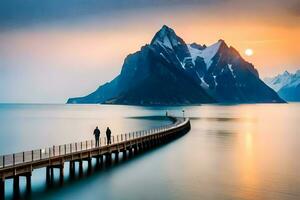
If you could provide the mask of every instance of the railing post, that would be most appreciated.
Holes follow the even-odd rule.
[[[123,141],[123,134],[121,134],[121,141]]]
[[[64,154],[66,154],[66,148],[67,150],[66,145],[66,143],[64,146]]]
[[[82,142],[80,142],[80,152],[82,149]]]
[[[77,141],[75,144],[75,152],[77,152]]]
[[[34,151],[32,150],[31,154],[32,152],[32,162],[34,159]]]
[[[49,146],[49,156],[48,156],[50,159],[51,155],[50,157],[51,148]]]
[[[61,155],[61,146],[59,144],[59,155]]]
[[[119,135],[117,135],[117,143],[119,143]]]
[[[23,164],[25,161],[25,152],[23,152]]]
[[[72,143],[70,143],[70,153],[72,153]]]
[[[114,145],[114,136],[112,136],[112,142]]]
[[[88,149],[88,141],[86,139],[86,149]]]
[[[5,166],[5,154],[3,157],[3,169]]]
[[[42,149],[40,149],[40,161],[42,158]]]
[[[13,166],[15,166],[15,154],[13,154]]]

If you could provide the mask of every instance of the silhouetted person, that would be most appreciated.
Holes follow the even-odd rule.
[[[98,125],[95,129],[93,135],[94,133],[96,144],[95,143],[96,147],[99,147],[99,141],[100,135],[100,131],[98,127]]]
[[[108,126],[106,132],[107,140],[107,144],[111,144],[111,131]]]

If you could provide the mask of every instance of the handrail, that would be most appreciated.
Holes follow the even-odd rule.
[[[159,133],[168,131],[173,129],[188,122],[188,118],[169,117],[175,122],[172,124],[166,125],[156,128],[149,129],[132,132],[112,136],[111,140],[111,144],[107,144],[107,137],[100,137],[99,142],[99,146],[96,146],[95,140],[89,140],[78,142],[60,145],[46,148],[27,151],[5,155],[0,155],[0,170],[8,167],[12,167],[26,163],[46,159],[53,158],[66,155],[91,149],[100,148],[127,141]]]

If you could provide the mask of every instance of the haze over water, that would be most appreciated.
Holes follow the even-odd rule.
[[[300,104],[254,104],[252,105],[235,105],[231,106],[209,105],[184,107],[186,115],[190,117],[192,128],[190,132],[177,140],[114,165],[94,172],[92,176],[88,176],[74,181],[68,181],[68,164],[65,165],[65,186],[46,189],[45,180],[45,169],[35,170],[33,174],[31,199],[136,199],[241,199],[246,200],[281,199],[300,199],[300,181],[298,152],[300,151],[300,142],[299,138]],[[93,139],[92,132],[97,124],[103,132],[107,125],[111,127],[113,134],[139,130],[163,125],[171,122],[155,117],[144,118],[144,116],[153,116],[164,115],[166,110],[175,115],[181,116],[183,107],[145,107],[123,106],[93,105],[27,105],[1,104],[0,109],[0,154],[16,152],[89,139]],[[6,181],[7,197],[12,198],[12,180]],[[21,190],[24,190],[24,180],[21,179]]]

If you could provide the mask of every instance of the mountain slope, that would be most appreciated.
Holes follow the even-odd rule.
[[[279,96],[286,100],[287,101],[300,101],[300,70],[299,70],[295,72],[297,73],[290,73],[287,71],[274,77],[264,79],[265,83],[267,84],[276,91],[278,92]]]
[[[124,104],[147,105],[172,105],[191,104],[219,102],[224,103],[245,103],[268,102],[284,102],[276,93],[259,79],[258,73],[254,66],[244,60],[234,48],[228,47],[224,41],[220,40],[211,46],[199,45],[195,43],[189,45],[185,43],[183,39],[176,35],[173,29],[163,26],[155,35],[150,44],[142,47],[140,51],[127,56],[122,67],[121,74],[111,82],[100,87],[93,93],[85,97],[68,99],[68,103],[101,103]]]

